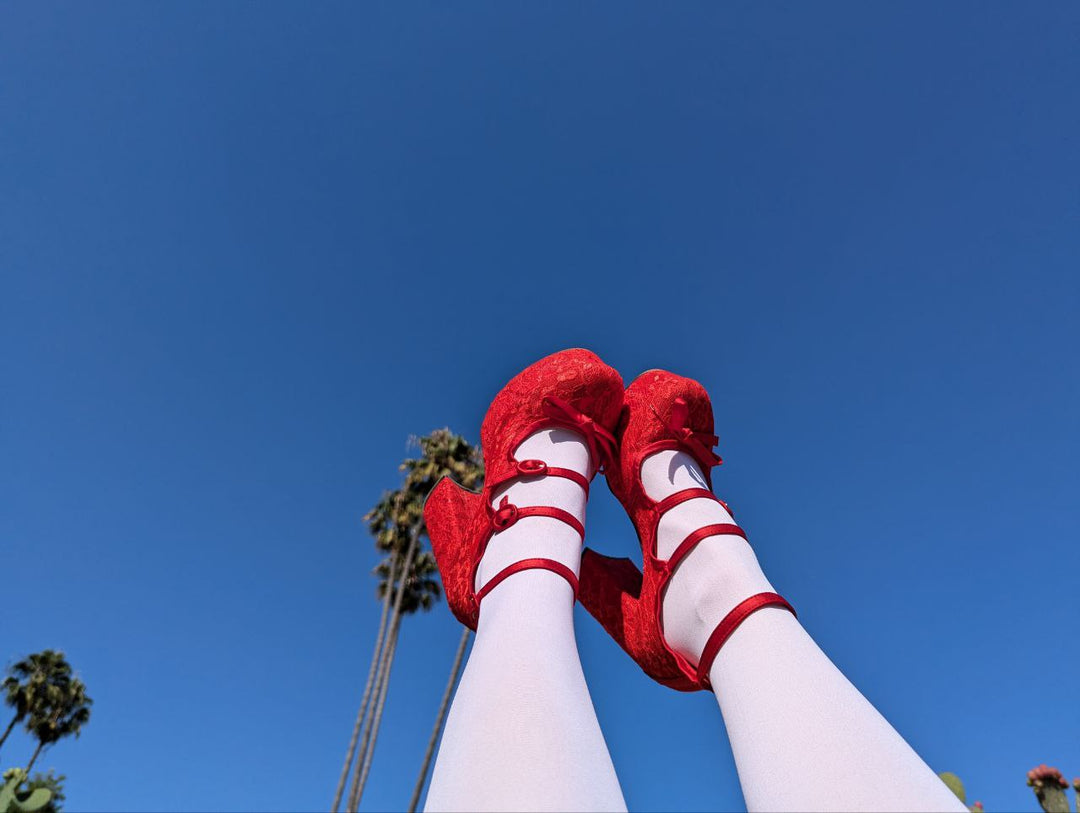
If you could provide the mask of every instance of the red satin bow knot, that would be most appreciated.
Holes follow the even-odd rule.
[[[545,396],[542,403],[543,412],[548,417],[582,434],[588,443],[592,457],[599,467],[605,467],[617,458],[617,441],[613,434],[568,402],[556,396]]]
[[[719,466],[722,462],[721,457],[714,452],[712,448],[718,444],[718,436],[695,431],[689,427],[689,408],[686,400],[680,397],[675,399],[672,405],[670,417],[667,425],[670,432],[681,442],[693,450],[701,461],[710,467]]]

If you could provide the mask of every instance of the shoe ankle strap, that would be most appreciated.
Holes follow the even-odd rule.
[[[575,600],[578,592],[578,579],[572,570],[564,564],[555,560],[544,558],[529,558],[513,563],[500,571],[483,585],[476,593],[476,599],[478,603],[505,579],[514,574],[528,569],[544,569],[557,574],[563,578],[570,584]]]
[[[738,604],[724,617],[709,637],[702,652],[696,672],[696,681],[704,689],[711,689],[709,673],[720,649],[747,617],[758,610],[770,606],[778,606],[787,610],[797,617],[796,611],[781,595],[771,592],[763,592],[751,596]]]

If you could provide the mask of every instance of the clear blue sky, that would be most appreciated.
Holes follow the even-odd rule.
[[[83,739],[58,745],[43,761],[68,775],[70,810],[320,810],[329,804],[358,702],[377,616],[369,571],[377,561],[360,517],[396,477],[408,436],[447,425],[475,440],[489,398],[521,366],[564,346],[589,346],[630,378],[655,365],[698,377],[713,394],[724,460],[716,488],[736,507],[769,576],[832,657],[937,770],[956,770],[988,810],[1036,809],[1023,773],[1043,761],[1080,775],[1077,630],[1080,250],[1080,6],[1074,3],[820,4],[589,4],[130,3],[6,4],[0,13],[0,551],[3,568],[0,661],[48,646],[66,649],[97,702]],[[632,809],[730,809],[743,804],[719,714],[711,697],[678,695],[649,682],[582,612],[578,630],[586,677]],[[366,809],[405,805],[460,630],[443,604],[405,628]],[[589,506],[589,543],[610,554],[635,550],[630,524],[602,486]],[[0,753],[5,766],[29,755],[23,738]]]

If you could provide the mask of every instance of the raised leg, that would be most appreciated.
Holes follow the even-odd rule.
[[[509,576],[483,597],[475,642],[454,699],[436,761],[425,810],[545,810],[626,810],[625,804],[603,736],[600,731],[580,663],[573,626],[573,591],[567,580],[547,570],[525,570]],[[546,517],[527,517],[492,538],[476,576],[478,590],[498,571],[518,560],[531,557],[553,558],[578,573],[582,539],[568,524]],[[494,506],[506,495],[516,505],[545,505],[561,508],[584,522],[586,496],[580,486],[563,478],[545,477],[534,481],[518,482],[494,496]],[[588,476],[589,452],[578,436],[563,430],[548,430],[529,437],[516,453],[517,459],[539,459],[551,466],[571,469]]]
[[[724,717],[747,807],[751,811],[796,810],[841,811],[962,811],[966,809],[896,731],[831,662],[791,613],[779,608],[766,607],[751,614],[723,645],[710,670],[710,680]],[[711,633],[732,608],[751,595],[773,591],[748,543],[737,535],[706,538],[680,563],[671,580],[663,604],[664,635],[670,645],[695,665]],[[682,452],[664,451],[649,457],[643,468],[643,482],[650,497],[659,500],[679,490],[704,487],[704,479],[694,459]],[[684,502],[663,516],[659,527],[658,552],[664,558],[695,527],[734,521],[724,507],[711,499]]]

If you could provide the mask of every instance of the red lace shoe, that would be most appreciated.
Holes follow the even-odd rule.
[[[696,668],[665,643],[662,622],[662,598],[677,564],[701,541],[715,535],[736,534],[746,538],[742,529],[732,523],[703,526],[687,536],[666,561],[657,558],[657,529],[662,514],[687,500],[705,497],[721,503],[730,515],[730,508],[711,493],[711,468],[723,462],[712,450],[718,440],[713,434],[713,413],[707,393],[698,382],[659,370],[651,370],[638,377],[626,390],[624,410],[617,431],[621,452],[619,463],[605,470],[609,487],[628,512],[636,528],[643,551],[644,573],[629,559],[607,557],[585,548],[581,564],[579,601],[651,678],[669,687],[686,692],[710,688],[707,675],[722,644],[748,615],[764,606],[779,605],[795,613],[789,604],[776,593],[759,593],[740,603],[722,620],[708,640]],[[665,448],[687,452],[699,463],[710,489],[684,489],[658,502],[648,496],[641,481],[641,467],[646,457]]]
[[[476,591],[474,587],[477,569],[491,537],[526,517],[541,516],[557,519],[573,527],[584,538],[584,529],[573,514],[551,506],[515,506],[504,497],[497,509],[491,506],[494,492],[516,478],[561,477],[579,484],[587,493],[591,479],[572,470],[547,466],[542,460],[516,460],[513,453],[528,436],[547,428],[566,428],[581,435],[590,449],[591,475],[617,458],[617,447],[613,432],[623,403],[623,383],[618,373],[586,349],[570,349],[548,356],[520,372],[495,397],[484,420],[480,434],[485,463],[485,483],[481,493],[470,492],[444,476],[432,491],[425,502],[424,518],[449,605],[455,616],[465,625],[476,630],[481,599],[506,577],[526,569],[549,569],[566,579],[577,594],[578,581],[574,572],[561,562],[543,558],[524,559],[502,569]]]

